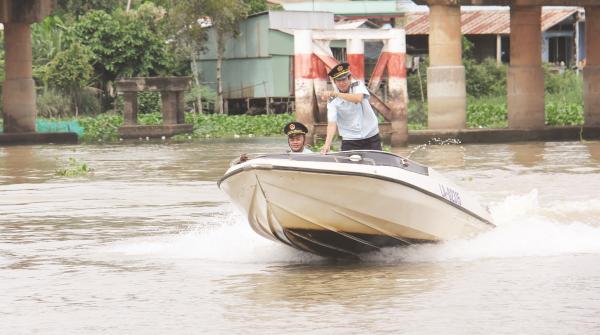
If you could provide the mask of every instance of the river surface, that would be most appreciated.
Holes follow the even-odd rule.
[[[435,145],[414,151],[411,158],[437,169],[489,206],[498,228],[474,238],[406,248],[390,248],[351,263],[328,261],[261,238],[253,232],[215,184],[239,152],[281,153],[286,147],[285,138],[254,138],[185,143],[160,143],[144,142],[114,145],[0,147],[0,334],[479,334],[600,334],[600,142],[564,142],[482,145]],[[81,177],[61,177],[55,174],[71,158],[91,166],[93,174]],[[396,150],[404,156],[417,147]]]

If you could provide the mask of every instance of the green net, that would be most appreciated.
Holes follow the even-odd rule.
[[[78,121],[74,120],[42,120],[38,119],[36,122],[36,131],[45,133],[46,132],[73,132],[77,133],[79,137],[83,136],[84,129],[81,126]]]

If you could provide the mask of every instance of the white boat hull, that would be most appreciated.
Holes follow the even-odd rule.
[[[467,198],[463,192],[430,169],[427,176],[394,167],[332,163],[298,162],[287,160],[269,159],[265,157],[250,161],[233,167],[220,182],[220,186],[247,217],[250,224],[257,233],[267,238],[279,241],[303,250],[326,256],[356,256],[360,253],[374,251],[383,247],[436,241],[468,237],[493,227],[486,210]]]

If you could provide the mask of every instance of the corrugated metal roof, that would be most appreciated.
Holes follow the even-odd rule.
[[[329,12],[305,11],[268,11],[269,19],[270,29],[334,29],[334,17],[333,13]]]
[[[394,16],[393,14],[404,13],[419,7],[409,0],[385,1],[362,0],[360,1],[313,1],[291,2],[282,1],[281,4],[285,10],[304,10],[325,11],[332,12],[337,15],[354,16],[377,15],[375,14]]]
[[[510,11],[508,7],[505,9],[483,10],[461,9],[462,34],[502,34],[506,35],[510,34]],[[542,31],[545,31],[566,19],[571,15],[581,10],[575,7],[563,7],[559,8],[545,7],[542,12]],[[429,12],[413,12],[407,14],[407,23],[405,27],[407,35],[427,35],[429,31]]]

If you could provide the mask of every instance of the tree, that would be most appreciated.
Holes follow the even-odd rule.
[[[248,7],[248,13],[249,15],[257,13],[266,11],[269,9],[268,6],[267,2],[264,0],[244,0]]]
[[[57,5],[56,13],[60,16],[72,16],[76,18],[85,14],[93,10],[103,10],[107,12],[111,12],[120,6],[123,6],[123,3],[127,0],[58,0]]]
[[[44,72],[48,63],[49,63],[55,58],[57,54],[68,48],[68,44],[65,37],[67,28],[62,19],[58,16],[48,16],[43,21],[32,25],[32,41],[33,63],[33,77],[38,83],[42,82],[45,91],[48,85],[45,79]]]
[[[69,48],[64,51],[58,53],[54,59],[45,67],[45,81],[51,86],[57,89],[66,96],[70,96],[75,112],[75,116],[78,116],[81,103],[81,95],[83,91],[88,85],[93,74],[93,68],[90,63],[93,55],[91,51],[86,47],[78,43],[73,43]]]
[[[144,76],[159,75],[169,73],[172,63],[168,53],[165,37],[157,28],[160,14],[151,10],[154,5],[148,4],[152,7],[126,13],[120,9],[111,14],[98,10],[90,12],[80,18],[71,28],[71,39],[77,41],[89,48],[93,55],[92,59],[96,73],[99,74],[103,86],[119,77]]]
[[[224,114],[223,101],[222,78],[222,66],[226,40],[239,35],[239,22],[247,16],[248,8],[246,4],[235,0],[221,0],[217,1],[210,1],[212,6],[208,6],[208,13],[212,21],[216,33],[217,47],[216,79],[217,87],[217,98],[215,104],[215,113]]]
[[[174,30],[179,38],[186,38],[192,41],[203,41],[206,37],[206,33],[198,22],[202,17],[209,17],[213,29],[215,30],[217,43],[217,66],[216,70],[217,94],[217,98],[215,102],[215,113],[223,114],[223,97],[221,77],[221,71],[226,40],[236,36],[239,32],[239,22],[248,16],[249,6],[246,1],[230,0],[177,0],[172,2],[172,21],[175,26]]]
[[[202,44],[207,38],[206,30],[202,25],[198,24],[198,13],[203,12],[203,1],[190,1],[185,0],[173,2],[168,17],[171,39],[175,51],[174,55],[186,60],[190,60],[190,66],[195,85],[192,89],[197,107],[199,112],[202,113],[202,91],[198,69],[198,54],[202,49]]]

